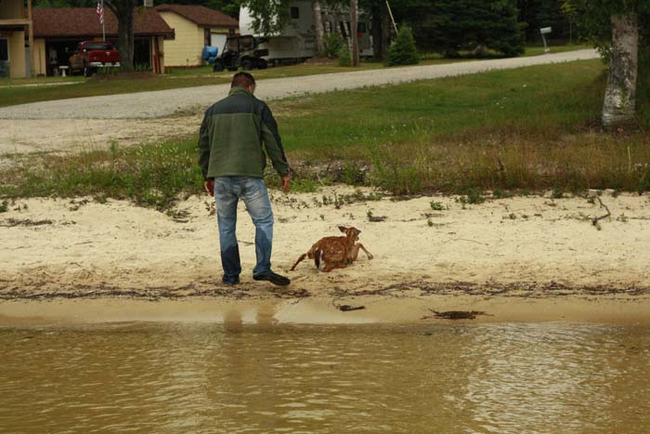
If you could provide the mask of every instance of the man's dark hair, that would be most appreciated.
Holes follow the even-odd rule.
[[[239,72],[233,76],[231,87],[232,88],[236,87],[247,88],[250,86],[255,86],[255,80],[252,74],[245,72]]]

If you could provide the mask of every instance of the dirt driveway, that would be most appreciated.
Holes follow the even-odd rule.
[[[198,114],[206,107],[227,94],[230,85],[217,85],[106,96],[101,96],[42,102],[0,108],[0,163],[3,154],[33,152],[57,152],[104,146],[116,140],[122,145],[188,134],[197,130],[200,120]],[[377,85],[393,84],[428,79],[545,64],[597,58],[595,50],[580,50],[571,52],[520,58],[474,61],[442,65],[434,65],[387,69],[372,72],[360,71],[321,75],[263,80],[258,83],[257,95],[264,100]]]

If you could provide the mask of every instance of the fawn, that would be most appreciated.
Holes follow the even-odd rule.
[[[344,236],[332,237],[325,237],[317,242],[305,253],[301,255],[291,269],[293,272],[299,263],[307,257],[314,260],[316,266],[319,270],[322,261],[324,265],[321,271],[328,272],[335,268],[344,268],[356,260],[360,249],[364,250],[369,260],[373,259],[373,255],[360,243],[357,243],[361,231],[353,227],[347,228],[343,226],[339,226],[339,230],[347,235]]]

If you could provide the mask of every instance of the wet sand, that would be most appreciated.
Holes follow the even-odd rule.
[[[371,200],[372,190],[358,192],[346,187],[332,187],[313,194],[274,194],[275,217],[274,268],[294,279],[292,285],[284,290],[251,280],[250,274],[254,264],[254,229],[242,207],[238,230],[243,267],[242,284],[234,288],[222,286],[215,218],[207,197],[192,197],[179,203],[170,215],[117,200],[102,204],[82,199],[70,200],[34,199],[17,201],[0,219],[3,246],[0,252],[0,323],[58,321],[78,322],[156,320],[224,322],[227,311],[245,312],[253,323],[261,306],[273,306],[273,321],[303,323],[394,322],[449,321],[433,317],[433,311],[485,311],[470,322],[545,321],[641,322],[650,321],[650,273],[646,251],[650,241],[650,199],[646,196],[604,194],[601,198],[612,216],[599,220],[600,231],[592,222],[606,213],[597,200],[530,197],[494,200],[478,205],[463,204],[453,197],[422,197],[405,200]],[[361,253],[358,261],[345,269],[322,274],[307,260],[293,272],[288,271],[299,255],[321,236],[337,235],[337,225],[353,225],[362,230],[361,241],[376,257],[371,262]],[[381,222],[369,222],[367,213],[386,218]],[[443,210],[432,210],[431,201],[442,204]]]
[[[312,297],[301,299],[279,299],[235,300],[213,297],[201,297],[190,299],[148,301],[124,298],[72,299],[41,301],[12,300],[0,302],[0,327],[7,326],[29,327],[134,322],[156,322],[272,325],[281,324],[367,324],[372,323],[397,324],[503,323],[524,323],[557,322],[634,325],[650,325],[650,296],[622,296],[610,295],[587,297],[574,295],[533,299],[523,298],[434,295],[429,297],[405,297],[399,298],[374,296],[362,297],[352,296],[334,300],[327,297]],[[436,317],[435,313],[478,313],[475,318],[448,319],[442,315]],[[349,307],[354,310],[347,311],[341,307]]]

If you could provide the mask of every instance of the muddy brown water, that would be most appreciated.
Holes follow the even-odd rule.
[[[162,323],[126,323],[83,326],[0,328],[1,367],[0,372],[0,433],[93,433],[116,432],[147,433],[358,433],[650,433],[650,326],[556,323],[520,324],[334,325],[243,325],[235,321],[222,324]]]

